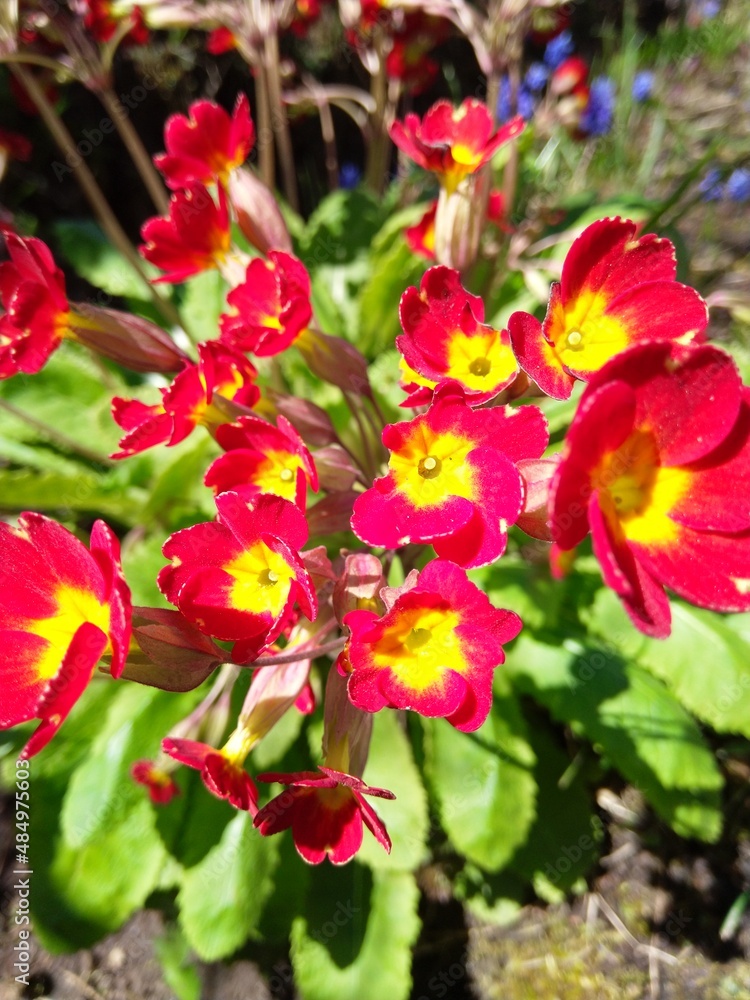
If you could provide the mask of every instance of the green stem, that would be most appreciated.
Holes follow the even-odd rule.
[[[100,455],[35,417],[18,408],[13,404],[4,399],[0,399],[0,408],[32,427],[53,443],[65,450],[79,455],[86,460],[104,467],[110,467],[115,464],[107,457]]]
[[[346,643],[346,639],[340,638],[318,645],[310,645],[306,644],[290,651],[259,658],[247,665],[253,669],[296,662],[306,659],[312,659],[323,655],[340,651]]]
[[[257,144],[259,160],[259,169],[262,181],[271,192],[275,189],[275,163],[274,148],[267,74],[264,63],[262,61],[255,66],[256,97],[258,121],[258,140]]]

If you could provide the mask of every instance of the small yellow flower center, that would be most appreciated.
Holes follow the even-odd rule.
[[[280,479],[285,482],[290,482],[294,478],[294,474],[291,469],[285,468],[280,471]]]
[[[491,372],[491,362],[485,357],[478,357],[469,364],[469,371],[474,375],[480,377],[485,377]]]
[[[440,473],[442,466],[441,460],[433,456],[430,455],[420,460],[418,469],[420,476],[426,479],[435,479]]]
[[[410,652],[414,653],[429,643],[432,637],[432,633],[430,629],[421,627],[412,628],[405,640],[405,645]]]
[[[565,339],[565,343],[568,348],[573,349],[579,348],[582,344],[583,338],[582,334],[577,330],[573,330],[568,333]]]
[[[260,585],[266,587],[272,586],[279,582],[279,575],[275,572],[273,570],[267,569],[260,574],[258,578]]]

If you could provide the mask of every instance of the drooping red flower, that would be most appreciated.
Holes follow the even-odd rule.
[[[253,416],[242,416],[234,423],[227,423],[217,429],[216,440],[226,452],[215,460],[207,471],[204,482],[217,493],[231,490],[248,499],[263,493],[274,494],[294,503],[304,512],[308,485],[317,493],[318,479],[312,456],[292,424],[279,414],[276,427],[261,418]]]
[[[180,794],[180,789],[169,772],[153,761],[144,759],[134,762],[131,768],[131,778],[148,789],[150,800],[157,805],[166,805],[176,796]]]
[[[343,669],[349,673],[348,692],[354,706],[373,713],[385,707],[411,709],[427,717],[444,717],[460,731],[474,731],[484,723],[491,707],[493,670],[504,661],[503,644],[516,637],[523,625],[516,614],[493,607],[484,593],[467,578],[466,572],[450,561],[437,559],[426,565],[411,588],[398,594],[382,617],[370,610],[354,610],[343,618],[351,633],[342,659]]]
[[[456,109],[448,100],[440,100],[433,105],[421,121],[415,113],[407,114],[403,122],[397,121],[391,126],[390,135],[394,143],[420,166],[436,174],[441,184],[450,191],[454,190],[462,180],[488,162],[499,148],[518,135],[524,128],[523,119],[518,115],[495,132],[493,116],[485,104],[474,98],[469,98]]]
[[[0,175],[2,175],[5,159],[10,158],[25,162],[29,160],[32,152],[32,146],[29,139],[17,133],[0,128]]]
[[[150,406],[138,400],[115,397],[111,403],[114,421],[126,431],[113,458],[125,458],[160,444],[172,446],[181,442],[200,424],[213,431],[236,416],[232,405],[249,408],[257,403],[260,393],[256,384],[257,370],[242,354],[216,341],[198,344],[199,362],[186,364],[168,388],[161,390],[162,402]]]
[[[21,754],[28,758],[43,748],[53,737],[88,684],[97,663],[106,652],[111,655],[111,675],[117,677],[122,672],[129,647],[131,624],[131,600],[119,562],[119,543],[110,528],[102,521],[96,521],[92,530],[90,549],[54,520],[29,511],[19,516],[17,528],[0,521],[0,552],[6,580],[0,592],[0,679],[3,695],[0,711],[0,728],[7,728],[35,718],[42,721]]]
[[[386,426],[382,441],[390,451],[389,472],[356,500],[351,523],[353,532],[368,544],[393,548],[412,542],[432,543],[439,555],[468,568],[492,563],[506,549],[507,527],[516,521],[523,506],[523,480],[515,464],[519,459],[539,458],[548,443],[546,422],[538,407],[471,409],[456,383],[446,383],[437,390],[429,410],[410,421]]]
[[[667,636],[670,630],[670,610],[664,586],[696,605],[719,611],[750,610],[750,438],[750,390],[743,386],[732,358],[714,347],[657,342],[637,345],[617,356],[590,380],[565,441],[561,461],[550,488],[551,525],[558,552],[572,551],[589,532],[607,584],[615,590],[636,626],[648,635]]]
[[[576,378],[587,382],[610,358],[634,343],[652,340],[669,340],[681,343],[700,342],[708,320],[705,303],[695,290],[675,281],[676,268],[674,247],[670,241],[652,234],[636,237],[636,223],[618,218],[603,219],[590,225],[574,242],[563,264],[561,281],[552,285],[546,317],[542,323],[526,312],[516,312],[508,320],[512,345],[522,368],[550,397],[568,399]]]
[[[200,771],[203,782],[207,789],[218,798],[225,799],[236,808],[256,815],[258,794],[256,784],[243,767],[248,751],[244,744],[241,731],[235,730],[225,746],[217,749],[199,741],[168,737],[162,741],[162,749],[165,754],[187,766]]]
[[[174,190],[185,189],[197,184],[205,186],[215,182],[225,185],[232,171],[243,164],[252,149],[255,139],[255,131],[246,94],[239,94],[231,117],[222,107],[211,101],[205,100],[196,101],[189,108],[188,116],[177,114],[170,117],[165,125],[164,138],[167,152],[154,157],[154,162],[165,178],[168,187]]]
[[[160,571],[157,580],[161,593],[206,634],[224,640],[237,640],[234,652],[236,662],[249,662],[267,645],[280,635],[296,601],[308,619],[314,620],[317,612],[315,589],[298,551],[307,540],[308,531],[305,517],[293,503],[276,496],[263,494],[248,502],[233,492],[225,492],[216,497],[218,520],[194,525],[169,536],[162,551],[171,564]]]
[[[152,281],[179,283],[200,272],[217,268],[225,261],[231,245],[230,223],[227,199],[223,187],[218,187],[218,203],[204,185],[195,184],[172,195],[169,217],[154,217],[145,222],[140,232],[145,242],[139,249],[143,257],[166,273]]]
[[[474,405],[490,400],[508,386],[516,376],[518,368],[507,331],[500,331],[484,323],[484,306],[481,298],[470,294],[461,284],[459,271],[440,265],[427,269],[418,288],[408,287],[400,300],[399,313],[404,334],[396,337],[396,344],[409,368],[434,386],[446,380],[453,380],[461,386],[469,402]],[[429,402],[433,392],[424,386],[412,395],[405,405],[415,406]]]
[[[258,775],[258,781],[279,783],[290,787],[259,810],[253,823],[265,837],[291,828],[296,849],[304,860],[312,864],[320,864],[327,856],[333,864],[345,864],[357,853],[362,843],[364,825],[368,828],[386,850],[390,851],[391,843],[382,820],[366,800],[365,795],[389,799],[396,797],[389,791],[367,785],[359,778],[321,765],[318,771],[299,772],[286,774],[273,772]]]
[[[220,317],[221,340],[236,347],[259,356],[270,356],[280,353],[292,344],[306,328],[312,316],[310,278],[303,264],[293,254],[271,249],[267,259],[255,258],[248,264],[245,281],[226,296],[230,310]]]

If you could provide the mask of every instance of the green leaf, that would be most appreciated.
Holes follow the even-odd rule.
[[[328,912],[327,919],[317,922],[309,917],[300,917],[292,924],[291,955],[296,985],[303,1000],[408,1000],[411,984],[411,950],[419,931],[420,923],[417,913],[419,894],[413,876],[403,872],[375,872],[369,903],[357,894],[356,878],[363,870],[355,863],[335,872],[335,893],[317,891]],[[330,871],[315,871],[313,881],[313,893],[317,881],[331,875]]]
[[[203,484],[203,476],[215,451],[215,445],[209,436],[199,436],[183,443],[171,451],[168,463],[154,480],[151,495],[143,514],[144,518],[174,516],[175,512],[180,513],[188,507],[192,513],[196,508],[210,516],[215,512],[212,493]]]
[[[64,800],[61,818],[61,830],[67,844],[79,848],[97,839],[106,827],[119,821],[146,798],[146,792],[130,776],[131,765],[137,760],[155,758],[159,751],[161,739],[177,721],[188,714],[201,696],[195,692],[181,696],[134,684],[122,684],[83,763],[73,774]]]
[[[538,787],[538,808],[537,815],[525,841],[511,859],[510,868],[536,883],[539,875],[550,885],[559,890],[570,890],[576,881],[589,870],[598,858],[598,844],[601,839],[602,823],[593,812],[591,797],[586,790],[583,774],[579,771],[571,782],[562,787],[561,780],[571,766],[570,758],[560,747],[547,722],[535,716],[529,724],[530,741],[536,755],[534,774]]]
[[[426,793],[412,753],[411,746],[395,712],[379,712],[374,718],[373,733],[365,775],[367,784],[392,791],[397,797],[392,801],[374,798],[368,799],[385,823],[392,842],[392,851],[388,855],[379,843],[366,830],[358,859],[378,870],[415,870],[425,858],[429,824]]]
[[[84,846],[72,846],[62,838],[56,841],[54,857],[50,865],[45,859],[34,863],[34,891],[30,894],[35,929],[46,947],[52,950],[91,946],[97,940],[120,927],[145,901],[157,884],[165,858],[164,849],[154,829],[154,811],[146,797],[120,819],[110,822]],[[51,795],[45,802],[46,810],[42,809],[35,830],[37,842],[50,837],[54,828],[54,799]],[[39,784],[37,794],[43,796],[46,790]]]
[[[62,254],[79,276],[112,296],[142,298],[146,289],[145,283],[125,257],[115,249],[97,223],[89,220],[75,219],[57,221],[54,226],[55,235]],[[158,275],[159,271],[143,260],[142,266],[150,277]]]
[[[186,871],[178,898],[180,925],[189,943],[203,960],[212,961],[230,955],[251,936],[256,934],[264,907],[273,890],[273,874],[278,860],[278,848],[273,839],[263,837],[253,828],[251,815],[239,811],[226,828],[219,844],[197,865]]]
[[[70,475],[52,471],[40,472],[0,469],[0,508],[9,509],[47,511],[88,511],[105,518],[110,518],[127,523],[133,523],[145,501],[145,492],[134,488],[123,488],[119,483],[119,478],[85,471]]]
[[[219,334],[219,317],[226,309],[227,284],[217,270],[208,270],[191,278],[184,284],[180,305],[180,312],[191,335],[198,342],[217,339]]]
[[[360,254],[368,251],[384,217],[383,207],[375,195],[361,188],[354,190],[338,189],[324,199],[309,218],[305,232],[300,241],[300,256],[308,270],[313,271],[322,265],[330,265],[351,262]]]
[[[357,347],[368,356],[375,357],[383,350],[394,346],[396,336],[401,333],[398,308],[400,300],[407,287],[418,284],[426,268],[426,262],[414,256],[404,241],[400,239],[386,250],[371,255],[371,269],[369,278],[361,287],[359,298],[359,332]]]
[[[672,600],[672,634],[665,640],[648,639],[633,629],[617,597],[609,589],[598,594],[590,615],[591,628],[627,658],[632,659],[661,679],[688,710],[719,732],[736,732],[750,738],[750,634],[743,636],[735,626],[735,621],[742,623],[747,616],[728,618]]]
[[[720,791],[722,787],[721,773],[695,722],[662,684],[643,669],[602,648],[584,646],[571,640],[553,648],[522,635],[510,652],[506,666],[519,688],[545,705],[556,719],[569,724],[578,735],[585,735],[629,781],[638,786],[658,813],[681,835],[713,842],[721,832]]]
[[[502,673],[496,674],[496,693],[488,721],[474,734],[460,733],[442,719],[427,721],[426,770],[429,782],[437,797],[442,826],[456,849],[466,857],[488,871],[498,871],[506,864],[518,846],[524,842],[535,815],[536,784],[532,772],[536,759],[527,738],[526,726],[516,701]]]
[[[188,944],[178,928],[173,925],[167,928],[163,936],[154,940],[154,950],[160,963],[165,981],[171,990],[175,993],[179,1000],[200,1000],[202,985],[200,976],[196,967],[191,961],[191,954]]]

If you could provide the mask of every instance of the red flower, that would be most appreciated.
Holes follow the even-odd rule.
[[[172,563],[160,571],[157,582],[167,599],[206,634],[225,640],[239,640],[234,651],[235,662],[250,662],[262,648],[279,637],[296,600],[309,620],[314,620],[317,612],[317,601],[312,581],[297,551],[307,540],[308,529],[304,516],[294,504],[273,495],[260,495],[249,504],[235,493],[227,492],[216,497],[218,521],[197,524],[177,532],[166,541],[162,552]]]
[[[208,100],[195,101],[190,107],[188,117],[177,113],[167,120],[164,135],[167,152],[154,157],[154,162],[165,178],[168,187],[177,190],[217,182],[225,185],[232,171],[243,164],[252,149],[255,139],[255,132],[246,95],[239,94],[231,117],[222,107]]]
[[[560,464],[550,489],[551,528],[559,551],[570,551],[591,531],[594,551],[601,564],[605,582],[617,592],[637,627],[649,635],[666,636],[670,630],[670,610],[664,586],[695,604],[720,611],[750,610],[750,433],[750,390],[742,386],[732,358],[712,346],[688,347],[662,342],[634,346],[608,363],[589,383],[565,442]]]
[[[39,239],[25,238],[6,232],[5,237],[11,260],[0,264],[0,297],[6,314],[0,317],[0,378],[7,378],[19,372],[31,374],[40,370],[67,333],[69,310],[63,273],[56,266],[49,248]]]
[[[437,200],[434,200],[429,206],[422,217],[418,222],[404,230],[404,238],[410,250],[417,256],[421,256],[431,261],[435,261],[435,220],[437,209]]]
[[[318,477],[312,457],[295,428],[282,415],[277,418],[278,428],[256,416],[241,416],[235,423],[222,425],[216,432],[217,441],[225,450],[225,454],[216,459],[208,469],[204,482],[217,493],[231,490],[248,499],[263,493],[274,494],[294,503],[304,512],[308,485],[317,493]]]
[[[231,403],[250,409],[258,401],[260,394],[255,382],[257,370],[242,354],[215,341],[198,344],[199,362],[187,364],[168,388],[162,390],[162,403],[148,405],[138,400],[115,397],[112,403],[114,421],[127,432],[119,443],[119,451],[111,456],[116,459],[125,458],[159,444],[175,445],[184,440],[198,424],[213,429],[235,416]]]
[[[437,554],[467,567],[486,565],[500,556],[505,549],[507,525],[514,524],[523,507],[523,481],[515,463],[520,459],[540,457],[548,441],[545,419],[537,407],[527,406],[512,410],[502,407],[472,411],[455,383],[447,383],[437,390],[429,411],[408,422],[385,426],[383,442],[390,451],[389,472],[356,500],[351,523],[354,533],[368,544],[393,548],[412,542],[433,543]]]
[[[118,16],[113,11],[113,3],[109,0],[78,0],[78,5],[82,7],[84,25],[97,42],[105,43],[111,40],[121,29],[121,24],[126,18],[131,21],[132,26],[122,39],[124,44],[145,45],[149,39],[149,32],[141,9],[134,7],[126,16]]]
[[[131,766],[131,775],[134,780],[148,789],[150,798],[153,803],[159,805],[167,804],[176,796],[180,794],[180,790],[170,773],[157,765],[153,760],[138,760]]]
[[[32,144],[27,138],[17,133],[0,128],[0,176],[3,171],[5,158],[10,158],[25,162],[30,159],[32,151]]]
[[[457,109],[445,99],[436,102],[421,121],[415,113],[408,114],[403,122],[396,122],[391,126],[390,133],[393,142],[420,166],[437,174],[440,183],[451,192],[465,177],[473,173],[490,160],[500,147],[518,135],[525,126],[520,115],[514,118],[494,133],[494,120],[487,106],[477,99],[466,99]]]
[[[182,764],[200,771],[202,780],[209,791],[218,798],[228,800],[235,808],[247,811],[254,815],[257,811],[257,786],[242,766],[250,748],[245,748],[241,730],[235,730],[226,745],[220,750],[198,741],[167,737],[162,742],[162,751]]]
[[[205,186],[195,184],[172,195],[169,216],[151,218],[142,226],[141,235],[146,242],[139,249],[144,258],[166,273],[153,281],[179,283],[202,271],[219,267],[225,260],[231,244],[229,212],[226,196],[222,187],[218,188],[218,205]]]
[[[600,220],[589,226],[573,244],[563,264],[561,281],[552,285],[546,318],[542,323],[527,313],[515,312],[508,321],[512,345],[522,369],[549,395],[562,400],[570,396],[575,379],[586,381],[613,356],[636,342],[650,340],[699,341],[707,324],[706,305],[695,290],[675,281],[676,266],[673,244],[652,234],[636,238],[636,223],[618,218]]]
[[[21,754],[28,758],[43,748],[52,738],[90,681],[94,668],[102,655],[111,654],[111,676],[120,676],[129,647],[131,623],[130,593],[121,572],[118,541],[108,526],[97,520],[92,529],[90,551],[64,527],[38,513],[23,513],[16,528],[0,522],[0,542],[5,578],[0,598],[2,625],[0,648],[0,679],[3,691],[0,725],[3,729],[36,718],[42,721]]]
[[[391,603],[384,617],[367,610],[349,612],[343,620],[352,633],[341,661],[349,674],[348,693],[354,706],[372,713],[384,708],[412,709],[427,717],[444,717],[459,730],[469,732],[478,729],[486,719],[492,703],[492,677],[494,669],[505,660],[502,645],[516,637],[523,625],[516,614],[493,607],[484,593],[468,579],[466,572],[450,561],[434,560],[424,568],[410,590],[405,588]]]
[[[291,828],[296,849],[303,859],[312,864],[321,863],[327,857],[335,864],[344,864],[354,856],[361,846],[364,823],[386,850],[390,851],[391,843],[382,820],[363,796],[368,795],[388,799],[396,797],[387,790],[368,786],[359,778],[321,765],[318,772],[268,773],[258,775],[258,781],[282,783],[290,788],[272,800],[257,813],[253,823],[265,837]]]
[[[258,356],[270,356],[280,353],[292,344],[306,328],[312,316],[310,278],[303,264],[292,254],[272,249],[268,254],[268,259],[255,258],[248,264],[245,281],[230,292],[226,298],[231,311],[220,317],[221,338],[224,342]]]
[[[483,323],[484,307],[481,299],[468,293],[461,285],[459,271],[440,265],[425,271],[419,290],[413,286],[407,288],[400,301],[399,312],[404,335],[396,337],[396,346],[402,353],[409,369],[434,386],[446,380],[454,380],[460,385],[472,405],[485,402],[497,395],[513,381],[518,371],[507,331],[499,331]],[[432,391],[422,389],[405,405],[421,405],[431,399]]]

